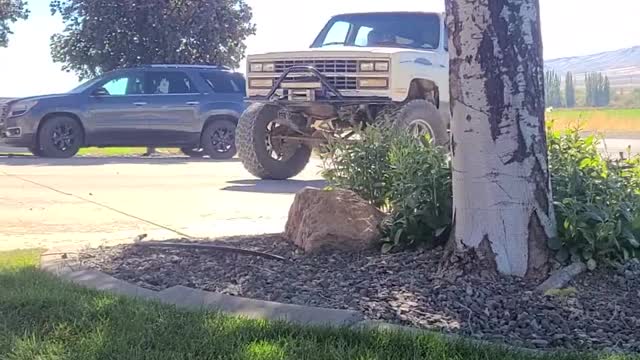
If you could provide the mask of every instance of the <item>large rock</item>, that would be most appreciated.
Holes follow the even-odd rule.
[[[290,209],[285,231],[286,238],[307,252],[314,252],[328,250],[352,251],[357,252],[372,247],[381,237],[379,226],[384,217],[384,213],[368,203],[352,191],[339,189],[335,190],[324,190],[313,188],[305,188],[296,194],[294,201]]]

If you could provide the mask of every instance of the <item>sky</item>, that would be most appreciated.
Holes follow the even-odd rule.
[[[540,0],[545,59],[590,54],[640,45],[640,0]],[[247,40],[248,53],[292,50],[308,47],[328,19],[334,14],[359,11],[444,11],[444,0],[326,0],[320,1],[298,0],[246,0],[253,10],[258,33]],[[49,49],[49,37],[62,30],[62,22],[58,16],[51,16],[48,5],[50,0],[29,0],[32,15],[29,20],[20,22],[13,26],[14,32],[8,48],[0,50],[0,97],[16,97],[65,92],[76,86],[78,81],[75,75],[61,71],[61,65],[52,62]],[[285,20],[287,14],[294,14]]]

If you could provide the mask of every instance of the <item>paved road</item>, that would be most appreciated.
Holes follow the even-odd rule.
[[[45,160],[27,156],[7,157],[0,157],[0,249],[39,247],[75,247],[89,245],[113,244],[131,241],[139,234],[147,234],[154,239],[169,239],[181,237],[171,232],[134,217],[140,218],[197,237],[208,237],[279,232],[283,230],[287,214],[295,192],[305,186],[323,186],[318,174],[319,162],[315,162],[297,179],[289,181],[259,181],[251,177],[237,160],[222,162],[216,162],[183,158],[108,158],[78,158],[66,160]]]
[[[288,210],[295,193],[304,186],[323,186],[319,173],[319,162],[315,162],[297,179],[289,181],[259,181],[251,177],[238,161],[215,162],[182,158],[77,158],[66,160],[46,160],[23,155],[12,157],[0,155],[0,249],[39,247],[67,247],[107,245],[132,241],[137,235],[145,234],[154,239],[171,239],[179,236],[150,222],[173,229],[194,237],[210,237],[278,232],[283,230]],[[640,151],[640,140],[609,139],[607,143],[608,152],[615,155],[630,145]]]

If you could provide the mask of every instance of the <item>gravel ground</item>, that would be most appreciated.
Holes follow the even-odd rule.
[[[238,296],[289,303],[361,311],[368,318],[473,337],[518,346],[547,349],[598,350],[640,352],[640,339],[635,335],[640,328],[640,262],[634,262],[621,269],[601,271],[584,275],[571,285],[576,289],[551,296],[540,295],[534,292],[535,284],[512,278],[504,278],[494,281],[478,276],[468,276],[454,283],[446,282],[436,275],[442,254],[441,250],[410,252],[383,256],[378,253],[303,255],[278,235],[230,238],[215,241],[219,245],[230,245],[282,256],[288,260],[282,261],[238,254],[182,249],[155,249],[132,245],[88,250],[82,257],[86,265],[149,289],[160,290],[179,285]]]

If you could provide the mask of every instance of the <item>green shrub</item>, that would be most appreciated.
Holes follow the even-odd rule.
[[[368,128],[359,134],[361,139],[354,141],[334,141],[325,148],[328,153],[324,158],[322,176],[333,186],[352,190],[363,198],[379,208],[386,209],[388,196],[390,190],[388,178],[389,168],[388,155],[394,136],[393,132],[381,131],[375,128]]]
[[[640,158],[631,156],[630,152],[625,159],[608,157],[598,151],[602,140],[597,136],[581,137],[579,129],[575,128],[564,132],[548,131],[549,160],[559,237],[551,241],[549,245],[556,252],[556,259],[562,262],[583,260],[587,262],[590,268],[594,268],[597,261],[624,261],[640,255]]]
[[[585,260],[592,269],[598,262],[623,261],[640,256],[640,157],[628,154],[626,159],[610,159],[599,152],[600,137],[595,136],[581,137],[579,128],[561,132],[551,130],[551,124],[548,131],[549,163],[559,236],[549,242],[549,247],[556,252],[556,258],[562,262]],[[338,142],[330,145],[329,155],[325,162],[324,176],[332,186],[350,189],[390,214],[383,227],[385,238],[384,250],[419,244],[433,245],[446,236],[451,226],[452,201],[450,164],[446,156],[434,147],[421,145],[406,135],[379,129],[370,129],[360,134],[362,141]]]
[[[446,155],[438,149],[427,144],[426,139],[421,143],[406,134],[399,134],[388,129],[368,128],[359,135],[363,139],[349,142],[339,141],[328,145],[329,156],[325,159],[323,175],[331,186],[350,189],[376,206],[388,212],[389,216],[383,225],[384,241],[383,250],[387,251],[396,248],[420,244],[433,244],[450,228],[452,203],[451,188],[451,172]]]

